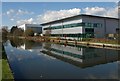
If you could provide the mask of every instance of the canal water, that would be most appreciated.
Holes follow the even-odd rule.
[[[88,47],[78,46],[73,45],[73,46],[68,45],[50,44],[52,43],[35,42],[26,40],[22,40],[18,39],[20,40],[8,40],[5,42],[4,43],[5,50],[10,64],[11,70],[13,71],[15,79],[117,79],[118,77],[118,62],[119,64],[118,57],[118,51],[116,50],[107,49],[99,48],[92,48]]]

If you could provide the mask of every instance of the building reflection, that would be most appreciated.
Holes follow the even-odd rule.
[[[81,46],[76,46],[72,45],[74,46],[66,45],[68,46],[64,45],[54,44],[49,43],[37,42],[25,40],[23,42],[23,40],[18,44],[18,43],[14,41],[10,41],[13,43],[10,45],[14,45],[17,49],[25,50],[33,52],[38,53],[42,52],[44,56],[48,57],[46,58],[52,57],[58,59],[59,59],[66,62],[79,67],[84,68],[91,67],[96,65],[109,63],[117,61],[119,61],[119,54],[118,52],[120,51],[108,49],[96,48],[87,47]]]
[[[17,47],[15,48],[24,50],[33,51],[38,51],[39,53],[40,49],[42,49],[42,43],[40,41],[39,43],[37,42],[31,41],[33,40],[28,40],[16,38],[12,39],[8,39],[10,40],[10,44],[14,47]]]
[[[32,42],[28,41],[30,42],[24,42],[24,44],[19,47],[16,48],[21,49],[31,51],[36,51],[40,52],[42,48],[42,43],[39,43],[31,41]]]
[[[54,57],[63,61],[67,62],[76,66],[78,66],[82,68],[90,67],[101,64],[104,64],[112,62],[118,61],[118,51],[114,50],[104,49],[96,48],[92,48],[80,46],[67,46],[55,44],[47,44],[47,43],[45,44],[44,42],[43,47],[44,48],[42,52],[46,54]]]

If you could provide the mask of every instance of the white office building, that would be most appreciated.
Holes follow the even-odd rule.
[[[107,34],[115,34],[117,29],[118,29],[119,25],[119,19],[117,18],[106,17],[98,16],[89,15],[81,14],[82,15],[78,15],[62,19],[49,22],[45,23],[43,23],[41,24],[43,29],[43,33],[45,36],[47,32],[48,35],[48,32],[51,36],[55,37],[59,37],[69,39],[73,39],[88,38],[105,38]]]
[[[24,24],[19,26],[18,27],[18,28],[22,28],[24,31],[28,29],[31,29],[35,32],[33,33],[41,34],[42,32],[42,26],[39,24]]]

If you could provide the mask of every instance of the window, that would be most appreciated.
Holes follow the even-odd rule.
[[[97,27],[97,26],[96,22],[94,25],[93,23],[93,27]]]
[[[69,28],[82,26],[83,27],[89,28],[93,27],[91,28],[96,27],[102,27],[102,24],[98,23],[87,23],[83,22],[81,23],[75,23],[62,25],[49,27],[48,28],[44,28],[44,30],[52,29],[52,30],[56,29]]]
[[[89,27],[92,27],[92,24],[91,23],[87,23],[88,28]]]
[[[102,24],[98,23],[94,23],[93,26],[94,27],[102,27]]]
[[[94,29],[92,28],[86,28],[85,31],[87,33],[94,33]]]

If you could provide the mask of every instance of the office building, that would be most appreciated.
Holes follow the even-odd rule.
[[[116,34],[116,30],[118,29],[119,23],[119,19],[117,18],[106,17],[98,16],[90,15],[80,14],[82,15],[78,15],[70,17],[69,17],[62,19],[57,20],[45,23],[43,23],[41,24],[43,29],[43,33],[44,35],[49,34],[53,37],[57,37],[69,39],[76,39],[78,40],[82,38],[105,38],[108,36],[106,35],[112,34]]]
[[[24,24],[19,26],[18,27],[18,28],[22,28],[24,31],[28,29],[32,29],[33,30],[35,34],[41,34],[42,32],[42,26],[39,24]]]

